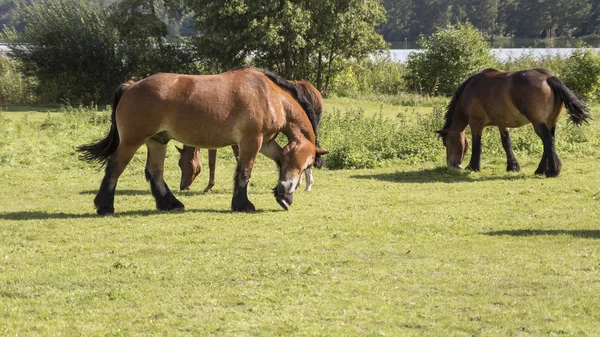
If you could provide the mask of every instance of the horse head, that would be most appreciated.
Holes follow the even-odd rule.
[[[293,202],[293,194],[298,187],[300,183],[302,173],[308,168],[312,167],[320,156],[327,154],[329,152],[321,148],[306,139],[292,141],[285,146],[282,151],[279,163],[280,168],[279,181],[277,186],[274,190],[274,194],[277,201],[286,211]]]
[[[462,168],[461,164],[466,154],[469,147],[469,143],[464,130],[460,131],[439,130],[437,133],[441,137],[446,150],[447,166],[454,168]]]
[[[183,148],[176,147],[180,155],[179,159],[178,164],[181,170],[181,175],[180,190],[188,190],[191,185],[195,179],[201,172],[201,164],[199,155],[199,151],[197,148],[184,145]]]

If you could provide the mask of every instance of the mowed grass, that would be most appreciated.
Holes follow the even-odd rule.
[[[79,161],[73,147],[105,135],[105,125],[68,124],[56,126],[17,119],[0,123],[5,135],[0,143],[0,177],[4,189],[0,196],[0,332],[4,335],[74,335],[129,336],[135,335],[320,336],[424,336],[495,336],[600,335],[600,213],[600,156],[564,156],[561,176],[552,180],[532,175],[540,156],[520,157],[522,173],[504,173],[504,158],[483,156],[482,173],[447,170],[438,161],[413,165],[398,161],[373,170],[316,170],[313,192],[297,191],[290,211],[282,211],[270,192],[278,180],[275,165],[263,156],[257,160],[249,195],[259,211],[254,214],[229,213],[235,162],[229,148],[218,151],[217,184],[212,194],[201,194],[208,177],[204,171],[189,191],[176,191],[179,181],[176,152],[170,148],[166,165],[166,181],[186,207],[186,213],[158,213],[144,177],[145,149],[141,149],[121,178],[117,188],[115,217],[96,217],[92,202],[103,174],[96,168]]]

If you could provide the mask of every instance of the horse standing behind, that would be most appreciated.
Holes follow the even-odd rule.
[[[183,145],[183,148],[176,147],[180,155],[178,163],[181,171],[180,190],[187,190],[191,185],[200,173],[202,167],[199,154],[199,149],[191,146]],[[321,93],[309,81],[290,81],[308,100],[311,104],[316,114],[316,126],[318,131],[318,126],[322,117],[323,109],[323,99]],[[208,149],[209,177],[208,186],[204,189],[204,193],[211,192],[215,184],[216,149]],[[310,191],[314,182],[311,168],[308,168],[304,171],[306,180],[306,185],[305,190]],[[236,145],[232,145],[232,149],[237,162],[239,159],[239,147]],[[314,166],[320,168],[324,162],[316,162]],[[277,161],[277,158],[270,158]]]
[[[166,211],[184,209],[184,205],[173,195],[163,178],[164,161],[168,142],[173,139],[198,148],[215,148],[239,144],[240,156],[234,179],[234,190],[231,206],[232,211],[254,212],[255,206],[248,200],[247,189],[255,159],[260,152],[271,158],[277,158],[279,165],[279,182],[274,191],[276,200],[286,211],[293,202],[293,193],[297,188],[303,171],[321,160],[320,156],[328,152],[318,147],[315,112],[311,104],[291,83],[275,74],[248,67],[240,67],[218,75],[197,75],[157,74],[134,83],[129,82],[120,86],[114,96],[110,131],[104,139],[78,147],[84,160],[106,164],[105,175],[94,201],[98,215],[114,214],[114,196],[118,179],[138,148],[146,144],[148,153],[145,171],[158,209]],[[288,144],[281,148],[274,139],[281,131],[288,139]]]
[[[486,126],[491,125],[499,127],[503,147],[507,156],[507,171],[519,171],[520,167],[513,153],[509,130],[531,123],[537,135],[541,138],[543,145],[543,155],[535,174],[544,174],[548,177],[555,177],[559,175],[562,164],[555,150],[555,132],[557,123],[564,104],[568,111],[570,121],[577,125],[587,122],[589,109],[556,77],[545,69],[535,69],[512,72],[503,72],[493,69],[486,69],[470,77],[459,86],[449,103],[445,116],[445,124],[442,130],[438,131],[446,148],[447,166],[459,168],[469,147],[465,132],[466,127],[471,126],[473,148],[468,170],[480,171],[481,141],[482,130]]]

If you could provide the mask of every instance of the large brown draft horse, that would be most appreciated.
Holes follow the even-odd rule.
[[[180,155],[178,163],[181,171],[180,189],[185,190],[189,189],[191,185],[200,173],[202,166],[199,154],[200,149],[191,146],[183,145],[183,148],[176,147]],[[323,112],[323,99],[321,94],[317,88],[307,81],[290,81],[307,99],[311,104],[316,115],[316,125],[317,131]],[[209,180],[208,184],[204,190],[204,193],[211,192],[215,184],[216,154],[217,149],[208,149]],[[304,172],[306,181],[305,191],[310,191],[314,182],[311,168],[307,168]],[[239,161],[239,147],[236,145],[231,145],[236,161]],[[316,161],[314,166],[319,168],[325,163]],[[276,161],[279,158],[270,158]]]
[[[468,170],[480,171],[481,141],[482,130],[486,126],[491,125],[499,127],[502,142],[507,158],[507,171],[519,171],[520,167],[513,153],[509,129],[522,126],[531,123],[537,135],[541,138],[543,145],[543,155],[535,174],[544,174],[548,177],[555,177],[560,174],[561,162],[555,150],[555,134],[556,126],[564,104],[568,111],[570,121],[577,125],[587,122],[589,109],[556,77],[544,69],[535,69],[512,72],[503,72],[493,69],[486,69],[472,76],[462,83],[454,94],[447,108],[444,128],[438,132],[446,148],[447,166],[459,168],[468,149],[468,143],[465,133],[466,126],[471,127],[473,148]]]
[[[248,200],[247,189],[254,162],[259,152],[277,160],[279,168],[279,182],[273,192],[277,201],[286,211],[292,203],[292,195],[298,186],[301,174],[328,152],[318,147],[315,112],[309,101],[288,81],[275,74],[250,67],[241,67],[216,75],[199,75],[157,74],[134,83],[130,82],[122,84],[115,93],[112,112],[111,128],[105,139],[78,147],[84,160],[106,164],[105,175],[94,201],[98,214],[114,214],[114,196],[118,179],[138,148],[146,144],[148,151],[145,173],[158,209],[166,211],[183,209],[184,205],[172,194],[163,178],[164,161],[168,143],[172,138],[195,148],[216,148],[238,144],[240,149],[239,160],[235,174],[233,196],[231,206],[232,211],[254,211],[256,207]],[[274,141],[280,131],[288,137],[288,143],[283,149]]]

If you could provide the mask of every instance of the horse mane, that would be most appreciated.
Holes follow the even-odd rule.
[[[292,83],[281,76],[272,72],[265,70],[249,66],[239,66],[231,69],[230,71],[238,71],[248,69],[253,69],[262,73],[274,83],[292,95],[300,105],[310,121],[315,137],[315,146],[320,147],[318,139],[318,131],[317,131],[322,111],[322,105],[321,100],[318,99],[312,85],[307,81],[303,81]],[[315,160],[315,167],[320,168],[325,164],[320,154],[317,154]]]
[[[446,109],[444,117],[445,119],[445,123],[442,129],[436,132],[442,137],[449,127],[450,127],[460,96],[465,89],[468,84],[474,77],[484,73],[493,72],[499,70],[492,68],[488,68],[474,74],[465,80],[457,89],[454,93],[451,100]]]
[[[293,83],[307,98],[311,103],[316,114],[317,120],[317,125],[320,121],[322,116],[323,108],[323,104],[322,97],[319,91],[308,81],[303,80],[301,81],[294,81]]]

